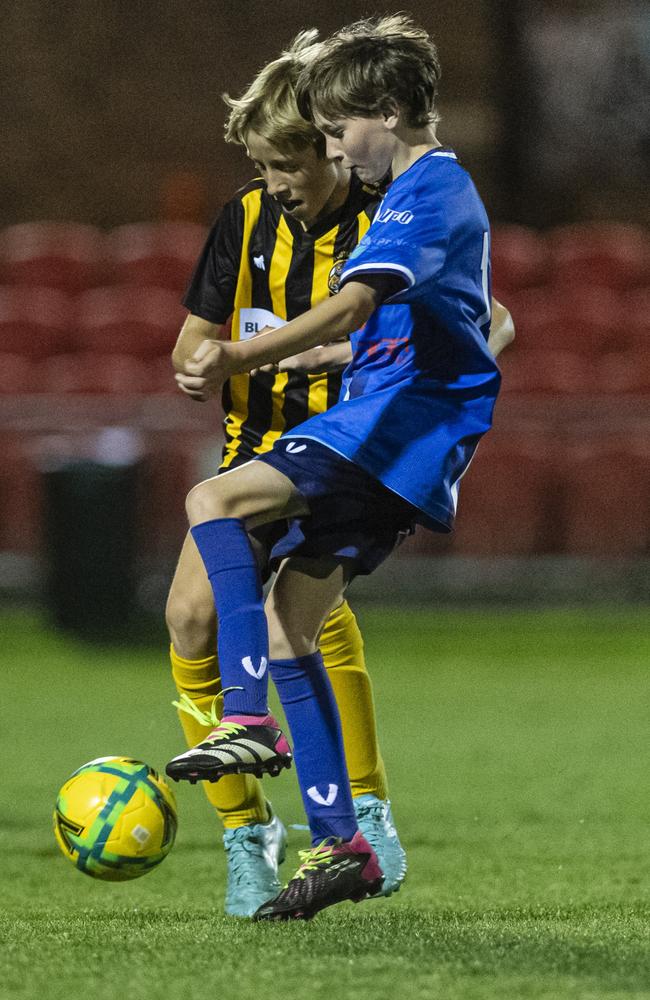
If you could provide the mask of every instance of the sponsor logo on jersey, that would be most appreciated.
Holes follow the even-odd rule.
[[[260,659],[260,665],[258,669],[256,669],[250,656],[245,656],[241,662],[244,669],[248,674],[258,680],[262,678],[267,668],[267,658],[263,656]]]
[[[266,327],[278,328],[286,324],[287,321],[277,316],[270,311],[262,308],[241,308],[239,316],[239,340],[245,340],[250,339]]]
[[[328,786],[328,791],[326,796],[321,795],[316,785],[309,787],[307,793],[312,800],[316,803],[323,806],[330,807],[336,799],[338,792],[338,785],[330,783]]]
[[[408,225],[414,217],[413,213],[407,210],[407,211],[398,212],[394,210],[380,208],[373,221],[376,223],[381,223],[396,222],[403,225]]]
[[[253,256],[253,262],[256,267],[261,270],[265,270],[265,261],[263,255]]]
[[[287,443],[286,452],[292,454],[296,454],[306,450],[307,446],[306,444],[298,444],[294,441]]]

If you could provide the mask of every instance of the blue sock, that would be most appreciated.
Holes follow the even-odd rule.
[[[329,837],[340,837],[345,841],[350,841],[358,829],[352,799],[344,752],[338,709],[320,651],[294,660],[273,660],[269,668],[285,712],[294,743],[294,755],[299,783],[314,845]]]
[[[218,651],[221,679],[224,692],[224,715],[268,715],[268,627],[263,605],[263,591],[257,562],[243,521],[235,518],[221,518],[202,523],[192,528],[191,532],[206,568],[213,591],[218,620]]]

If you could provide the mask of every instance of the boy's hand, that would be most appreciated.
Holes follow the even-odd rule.
[[[200,345],[190,360],[185,363],[183,372],[177,373],[175,377],[179,388],[192,399],[203,402],[210,398],[219,396],[223,385],[235,370],[230,354],[232,345],[228,342],[204,340]]]

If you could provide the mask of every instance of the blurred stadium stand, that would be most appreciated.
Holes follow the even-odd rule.
[[[650,352],[650,240],[641,226],[600,224],[566,226],[541,232],[518,225],[495,226],[493,259],[494,291],[513,313],[518,338],[502,357],[503,392],[497,408],[495,428],[479,448],[470,473],[461,486],[457,530],[451,538],[418,531],[401,549],[401,556],[433,555],[450,578],[449,566],[535,558],[634,560],[650,557]],[[169,356],[185,314],[179,300],[205,236],[205,227],[189,223],[158,223],[121,226],[106,233],[85,225],[32,223],[0,230],[0,436],[3,458],[0,477],[1,551],[36,562],[43,554],[42,442],[56,442],[69,455],[87,451],[89,435],[109,426],[135,427],[146,443],[139,500],[138,560],[150,569],[172,565],[185,531],[184,496],[191,485],[215,468],[220,419],[216,406],[196,407],[176,391]],[[212,465],[201,467],[201,455],[210,449]]]

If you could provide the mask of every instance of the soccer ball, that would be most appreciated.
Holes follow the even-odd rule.
[[[94,878],[112,881],[125,881],[139,877],[156,867],[168,854],[174,843],[177,827],[176,801],[173,792],[156,771],[143,762],[126,757],[101,757],[87,763],[74,772],[61,788],[53,815],[55,837],[62,852],[79,870]]]

